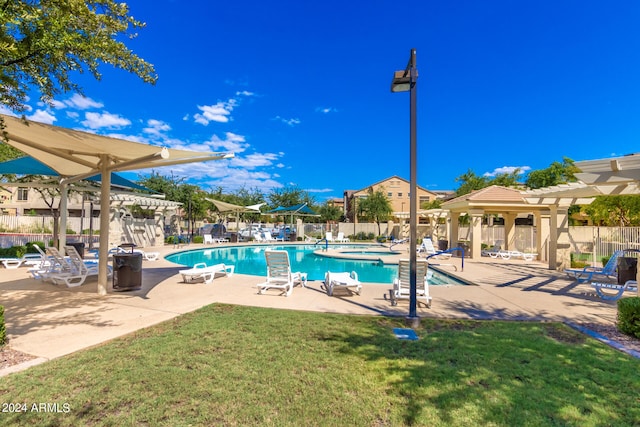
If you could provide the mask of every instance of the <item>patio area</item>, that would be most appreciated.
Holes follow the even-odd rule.
[[[162,259],[155,261],[143,261],[142,290],[125,292],[110,292],[105,296],[98,295],[96,278],[77,288],[69,288],[31,279],[25,268],[4,270],[0,284],[0,302],[5,308],[8,343],[11,348],[35,356],[35,363],[53,359],[99,344],[142,328],[162,322],[212,303],[219,303],[270,307],[274,308],[365,315],[404,316],[408,313],[408,300],[393,306],[384,298],[392,284],[364,284],[361,296],[330,297],[322,290],[320,281],[310,281],[306,288],[296,287],[289,298],[274,295],[258,295],[256,285],[263,281],[262,277],[238,274],[217,278],[210,284],[185,284],[178,272],[181,267]],[[430,286],[433,308],[417,307],[420,317],[446,318],[555,321],[578,325],[598,324],[608,326],[615,325],[617,310],[616,302],[601,301],[589,285],[572,282],[562,273],[550,270],[543,263],[489,258],[478,260],[465,260],[464,272],[445,271],[475,285],[463,286]],[[146,249],[160,252],[163,256],[176,250],[171,245]],[[183,249],[196,249],[204,246],[193,244]],[[21,367],[13,367],[6,374]]]

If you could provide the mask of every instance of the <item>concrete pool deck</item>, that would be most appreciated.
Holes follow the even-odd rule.
[[[392,284],[364,284],[361,296],[329,296],[322,290],[320,281],[310,281],[306,288],[296,287],[290,297],[283,297],[274,292],[258,296],[256,285],[264,281],[264,277],[236,274],[229,278],[219,277],[210,284],[184,284],[178,271],[183,268],[163,259],[143,262],[143,287],[140,291],[110,292],[105,296],[98,295],[95,277],[81,287],[69,288],[31,279],[26,268],[2,269],[0,284],[0,305],[4,306],[8,341],[11,348],[37,357],[31,364],[53,359],[106,342],[112,339],[198,309],[211,303],[221,303],[298,310],[365,315],[407,316],[409,301],[401,301],[394,307],[384,298]],[[576,324],[598,323],[608,325],[616,324],[617,303],[600,300],[588,284],[578,284],[570,280],[562,273],[549,270],[543,263],[488,258],[476,261],[465,260],[464,271],[456,271],[445,266],[442,270],[475,285],[465,286],[431,286],[432,308],[418,307],[418,316],[426,318],[450,318],[554,321]],[[165,255],[177,251],[171,246],[144,249]],[[218,247],[192,244],[180,250]],[[0,375],[24,368],[29,365],[10,368]],[[457,264],[460,270],[460,258],[442,262]]]

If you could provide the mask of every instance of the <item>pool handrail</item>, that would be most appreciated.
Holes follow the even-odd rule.
[[[329,249],[328,248],[329,243],[327,238],[326,237],[317,241],[314,245],[315,246],[324,241],[325,243],[325,251]]]
[[[439,251],[436,254],[432,254],[426,257],[427,261],[430,258],[440,255],[444,253],[452,253],[453,251],[460,250],[461,252],[461,271],[464,271],[464,254],[465,252],[464,247],[456,247],[441,251]]]

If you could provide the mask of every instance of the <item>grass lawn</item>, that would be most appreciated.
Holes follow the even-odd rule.
[[[561,324],[489,321],[452,321],[423,319],[418,341],[398,341],[391,332],[393,327],[403,327],[404,319],[312,313],[216,304],[92,349],[61,358],[0,379],[3,410],[0,421],[4,425],[106,425],[121,426],[254,425],[393,426],[412,425],[445,426],[631,426],[640,423],[640,361],[578,333]],[[21,413],[6,412],[24,407]]]

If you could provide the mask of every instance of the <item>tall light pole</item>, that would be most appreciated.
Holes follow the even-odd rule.
[[[409,61],[404,71],[395,71],[391,86],[391,92],[410,92],[410,249],[410,301],[409,314],[406,319],[408,325],[412,327],[417,327],[421,323],[417,313],[416,279],[417,255],[417,168],[417,130],[416,121],[417,99],[417,80],[418,74],[416,66],[416,48],[411,49]]]

